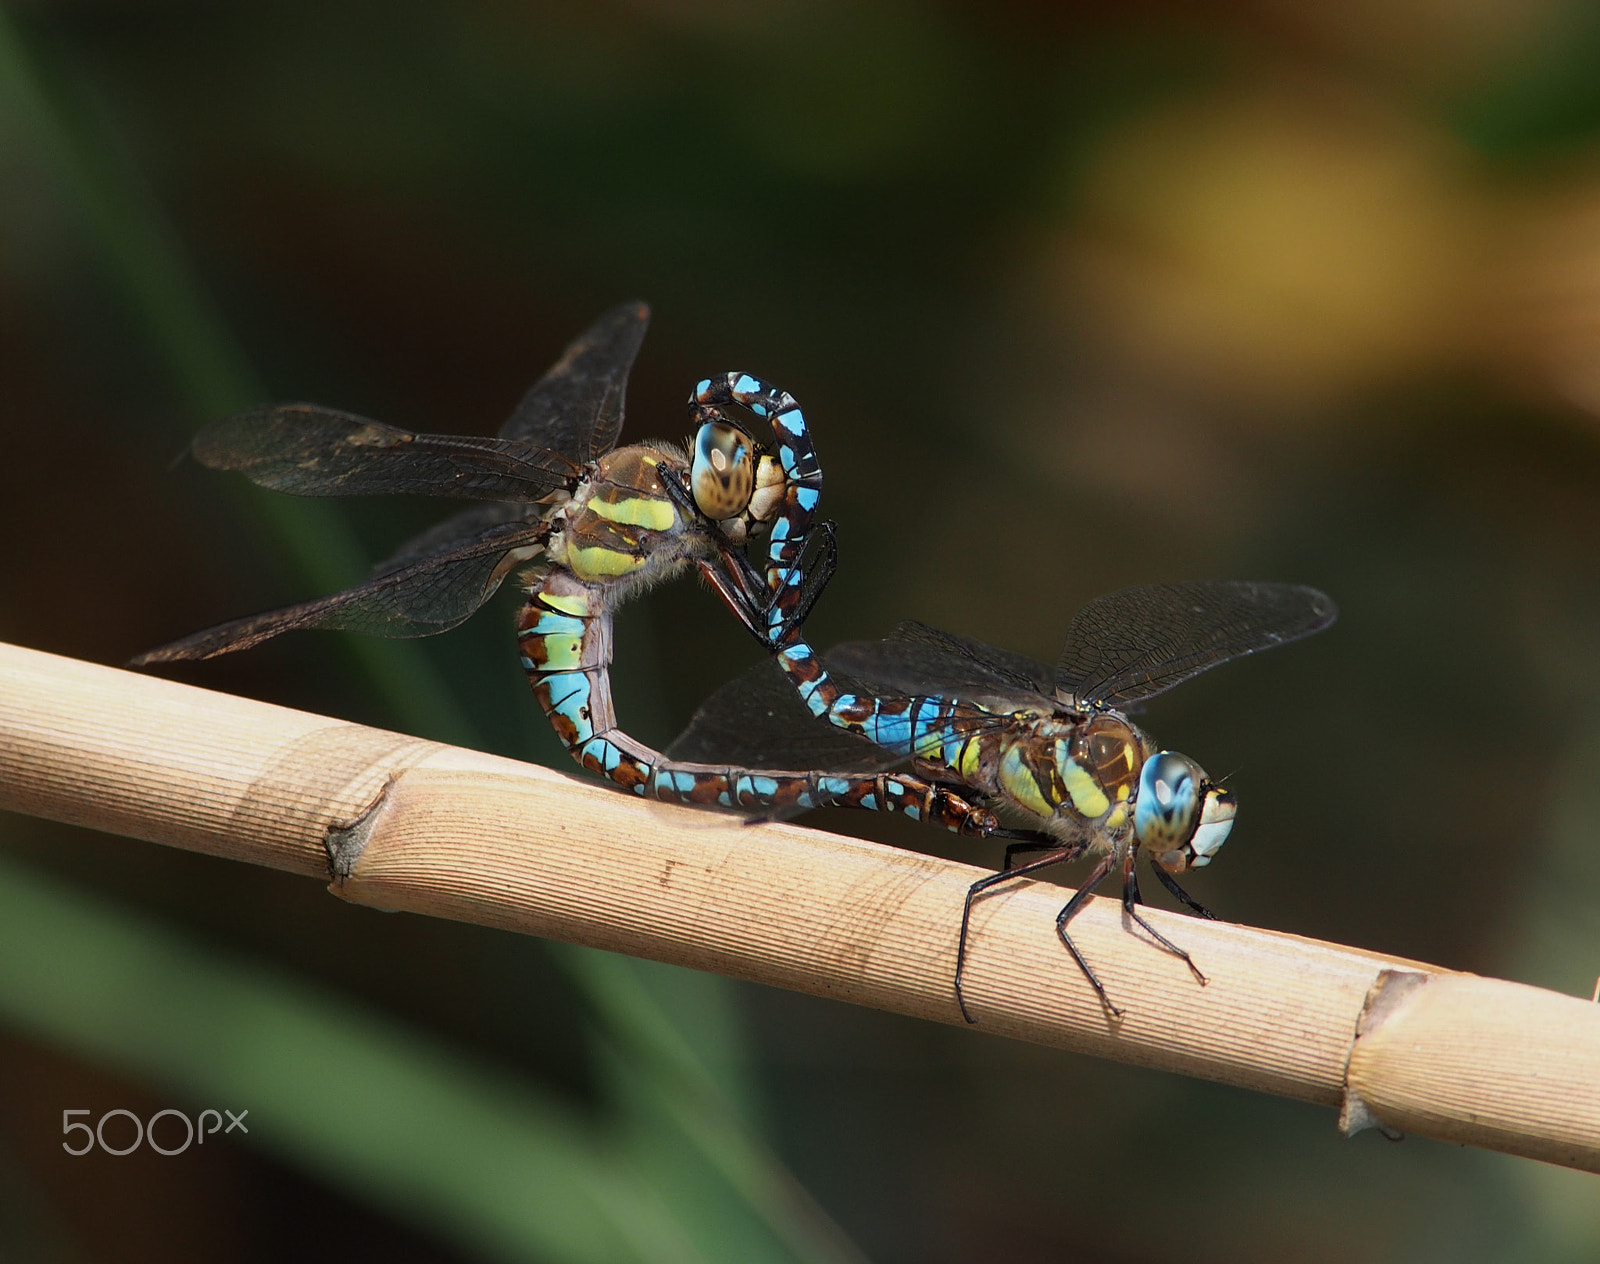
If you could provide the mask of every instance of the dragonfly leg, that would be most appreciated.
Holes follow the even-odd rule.
[[[1109,1016],[1114,1019],[1122,1018],[1125,1012],[1111,1001],[1105,988],[1069,935],[1066,925],[1085,904],[1095,888],[1110,872],[1116,862],[1115,854],[1105,856],[1057,915],[1056,926],[1058,936],[1070,953],[1093,988]]]
[[[782,587],[764,588],[734,613],[768,650],[776,651],[795,639],[815,604],[834,576],[838,561],[837,522],[830,519],[817,524],[822,538],[813,557],[796,559],[784,573],[786,581]],[[738,554],[747,569],[750,563]]]
[[[781,624],[773,626],[768,617],[773,601],[763,586],[752,592],[748,585],[753,572],[745,555],[725,540],[719,540],[718,545],[723,564],[721,570],[707,559],[698,559],[696,564],[713,589],[739,621],[767,651],[775,651],[801,625],[833,576],[837,560],[833,521],[822,524],[825,537],[824,552],[815,565],[807,569],[798,606],[787,615]]]
[[[993,830],[987,836],[998,839],[1014,839],[1019,841],[1011,842],[1005,849],[1000,873],[1011,872],[1016,856],[1061,847],[1060,840],[1038,831],[1006,828]]]
[[[792,608],[786,611],[780,625],[772,631],[770,643],[774,646],[786,642],[804,624],[816,602],[833,577],[837,564],[837,523],[830,519],[818,524],[823,536],[818,555],[808,566],[803,561],[795,563],[801,571],[800,593]],[[768,611],[777,604],[777,593],[769,598]]]
[[[662,469],[661,484],[668,497],[686,520],[694,522],[715,546],[726,569],[728,580],[740,591],[739,604],[730,603],[735,612],[748,626],[750,622],[742,611],[744,607],[754,607],[764,599],[765,580],[741,549],[732,543],[717,524],[699,507],[687,483],[687,476],[679,472]],[[702,569],[717,587],[720,594],[724,590],[712,571],[702,563]]]
[[[1138,885],[1136,864],[1137,858],[1136,850],[1130,848],[1124,859],[1124,874],[1123,903],[1125,915],[1148,934],[1160,947],[1183,960],[1202,986],[1207,985],[1208,979],[1199,969],[1188,952],[1175,944],[1162,934],[1139,913],[1136,907],[1141,901]]]
[[[1201,917],[1211,920],[1219,920],[1216,914],[1198,902],[1183,889],[1170,874],[1159,866],[1152,865],[1152,869],[1158,879],[1182,904]]]
[[[697,559],[696,564],[703,576],[737,619],[765,650],[773,650],[773,645],[769,640],[764,618],[758,613],[753,613],[754,603],[760,601],[759,597],[753,598],[722,569],[707,559]]]
[[[996,871],[976,881],[969,888],[964,901],[958,941],[958,949],[954,985],[956,998],[963,1017],[970,1025],[976,1022],[965,1002],[962,983],[972,907],[975,901],[987,891],[1000,884],[1020,878],[1055,865],[1070,862],[1081,856],[1086,847],[1082,842],[1058,847],[1048,854],[1016,869]],[[1076,958],[1078,952],[1068,943]],[[1099,988],[1091,973],[1091,981]]]
[[[835,573],[837,562],[836,522],[829,520],[819,524],[823,537],[819,555],[809,565],[797,560],[790,569],[799,574],[798,592],[789,597],[792,606],[776,626],[770,617],[786,590],[768,590],[767,581],[755,568],[741,548],[733,544],[720,529],[699,507],[682,475],[663,471],[662,486],[685,518],[696,522],[716,547],[724,570],[720,572],[704,559],[696,563],[726,605],[766,650],[775,649],[801,626]]]

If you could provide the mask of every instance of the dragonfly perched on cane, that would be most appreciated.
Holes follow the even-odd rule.
[[[1074,617],[1055,667],[915,622],[901,624],[887,641],[847,643],[820,657],[803,638],[795,614],[808,589],[795,565],[771,564],[765,630],[776,655],[712,695],[667,752],[669,758],[702,761],[739,758],[774,765],[806,764],[829,775],[840,797],[898,760],[911,766],[875,796],[858,796],[854,806],[902,811],[962,833],[1009,839],[1003,870],[972,883],[963,905],[954,988],[964,1018],[974,1022],[961,987],[973,902],[1000,884],[1089,855],[1098,862],[1055,920],[1058,934],[1111,1017],[1122,1014],[1068,932],[1067,925],[1102,881],[1120,867],[1126,916],[1206,981],[1189,955],[1139,914],[1138,853],[1148,852],[1156,878],[1187,908],[1210,917],[1173,876],[1209,863],[1228,836],[1237,809],[1234,798],[1189,757],[1161,748],[1128,718],[1127,710],[1214,666],[1321,631],[1334,621],[1338,609],[1327,595],[1302,585],[1256,582],[1185,582],[1123,589],[1090,602]],[[790,503],[773,527],[774,538],[803,542],[812,524],[802,504]],[[1000,828],[994,820],[995,807],[1026,823],[1024,828]],[[1013,860],[1030,851],[1044,854],[1013,868]],[[761,612],[744,606],[740,616],[754,624]]]

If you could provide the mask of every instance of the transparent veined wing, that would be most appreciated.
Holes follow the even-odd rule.
[[[504,438],[421,434],[316,405],[298,403],[257,408],[228,417],[202,430],[191,444],[198,461],[211,468],[238,471],[263,488],[304,496],[403,494],[529,503],[569,484],[579,468],[563,455],[525,441]]]
[[[673,759],[765,769],[843,772],[882,772],[911,762],[908,754],[880,746],[867,738],[812,714],[779,664],[768,658],[721,687],[706,700],[665,753]],[[837,651],[849,648],[846,644],[822,655],[831,677],[841,691],[892,703],[910,696],[881,691],[880,684],[850,675]],[[963,718],[963,731],[970,734],[1009,723],[1006,714],[986,715],[974,708]],[[993,686],[974,687],[966,693],[994,695]],[[1034,704],[1049,707],[1051,703],[1034,695]]]
[[[613,448],[623,425],[627,379],[647,329],[650,313],[647,304],[632,301],[607,311],[566,348],[558,362],[529,389],[500,431],[501,437],[546,447],[581,466],[597,459]]]
[[[1338,615],[1334,600],[1314,588],[1291,584],[1241,581],[1190,581],[1130,588],[1102,596],[1085,605],[1073,619],[1054,674],[1057,693],[1083,703],[1126,706],[1154,696],[1214,666],[1307,636],[1328,627]]]
[[[401,545],[388,557],[373,566],[373,576],[386,574],[417,562],[430,555],[469,543],[482,535],[491,528],[505,523],[528,521],[532,512],[527,506],[501,502],[489,502],[471,506],[458,512],[411,538]]]
[[[446,631],[465,621],[492,596],[510,570],[538,551],[547,536],[547,528],[537,522],[525,521],[491,526],[477,536],[382,574],[341,593],[218,625],[135,657],[128,665],[138,667],[161,662],[204,659],[251,647],[288,631],[314,628],[352,631],[392,637],[420,637]]]
[[[810,713],[776,660],[766,658],[715,691],[697,711],[686,728],[663,752],[670,759],[747,768],[807,771],[867,772],[883,770],[907,761],[904,756],[891,754],[864,737],[836,727]]]
[[[1050,695],[1052,675],[1047,666],[1024,655],[1008,651],[909,619],[896,625],[887,640],[845,643],[829,651],[826,660],[878,693],[950,695],[959,692],[984,691],[995,694]]]

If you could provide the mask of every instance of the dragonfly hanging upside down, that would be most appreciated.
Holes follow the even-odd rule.
[[[911,765],[895,782],[898,799],[858,795],[853,806],[898,810],[958,832],[1009,839],[1003,870],[972,883],[963,905],[954,989],[964,1018],[974,1021],[961,988],[973,902],[995,886],[1088,855],[1097,863],[1056,918],[1057,932],[1111,1016],[1122,1014],[1069,934],[1068,924],[1102,880],[1120,868],[1125,915],[1205,981],[1189,954],[1166,938],[1139,913],[1138,853],[1148,852],[1156,878],[1193,912],[1213,916],[1185,892],[1173,876],[1208,864],[1230,833],[1236,800],[1189,757],[1161,748],[1126,716],[1128,709],[1213,666],[1309,635],[1332,624],[1337,608],[1324,593],[1300,585],[1252,582],[1187,582],[1125,589],[1091,601],[1074,619],[1054,670],[1032,659],[916,623],[902,623],[887,641],[847,643],[820,657],[801,636],[796,615],[811,589],[797,564],[779,558],[769,562],[767,611],[745,606],[740,614],[775,647],[774,662],[760,664],[712,696],[666,753],[674,759],[708,760],[738,757],[773,765],[805,764],[828,772],[839,795],[897,760]],[[804,506],[790,502],[772,530],[799,557],[812,524]],[[1023,828],[999,828],[991,808],[1025,823]],[[1030,851],[1044,854],[1013,868],[1013,860]]]

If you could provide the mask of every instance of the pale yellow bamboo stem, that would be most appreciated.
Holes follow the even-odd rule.
[[[744,826],[736,817],[646,803],[585,778],[0,644],[0,807],[322,878],[345,900],[463,920],[640,955],[960,1025],[951,987],[962,896],[979,869],[792,825]],[[1191,952],[1210,980],[1201,988],[1182,963],[1124,928],[1116,900],[1093,900],[1074,924],[1074,936],[1127,1016],[1111,1023],[1053,933],[1063,888],[1025,881],[981,901],[974,919],[966,989],[981,1030],[1340,1107],[1344,1127],[1385,1126],[1600,1172],[1600,1006],[1572,997],[1272,932],[1150,911],[1152,921]]]

